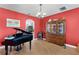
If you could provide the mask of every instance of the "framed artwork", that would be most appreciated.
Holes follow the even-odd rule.
[[[8,19],[10,18],[6,19],[6,26],[9,27],[20,27],[20,20],[12,19]]]

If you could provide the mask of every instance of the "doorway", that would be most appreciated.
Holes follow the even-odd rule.
[[[35,24],[33,20],[31,19],[27,19],[26,22],[26,31],[28,32],[32,32],[33,34],[33,40],[34,38],[34,24]]]

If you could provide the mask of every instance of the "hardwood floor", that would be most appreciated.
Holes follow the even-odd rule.
[[[30,52],[29,47],[29,42],[25,43],[25,45],[24,45],[22,50],[18,52],[14,51],[14,50],[11,52],[9,52],[9,55],[78,55],[79,53],[78,51],[75,50],[77,49],[68,47],[65,49],[62,47],[48,42],[41,40],[33,40],[32,43],[32,50]],[[0,55],[4,55],[5,51],[4,48],[0,48]]]

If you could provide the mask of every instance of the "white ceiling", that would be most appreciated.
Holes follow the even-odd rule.
[[[22,13],[27,14],[29,14],[33,16],[37,16],[36,15],[40,10],[40,5],[38,4],[0,4],[0,7],[12,10]],[[42,12],[47,14],[45,15],[47,16],[51,15],[62,12],[64,12],[59,10],[59,9],[64,6],[68,9],[64,10],[64,11],[72,9],[79,7],[79,4],[43,4],[42,7]]]

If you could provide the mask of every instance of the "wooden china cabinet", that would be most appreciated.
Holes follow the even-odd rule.
[[[56,21],[51,21],[47,23],[47,27],[46,38],[47,41],[58,45],[63,46],[65,45],[65,19],[61,19]]]

